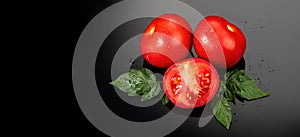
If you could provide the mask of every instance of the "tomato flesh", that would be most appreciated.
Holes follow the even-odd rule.
[[[163,82],[164,86],[164,90],[168,98],[177,106],[184,108],[193,108],[205,105],[208,102],[214,97],[218,89],[219,85],[219,77],[217,72],[213,66],[208,62],[202,59],[198,58],[190,58],[172,65],[165,73]]]

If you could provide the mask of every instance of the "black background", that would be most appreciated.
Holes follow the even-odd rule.
[[[75,48],[76,43],[85,27],[90,21],[92,19],[100,12],[109,6],[116,3],[120,1],[121,0],[93,0],[87,1],[81,0],[77,0],[72,3],[69,4],[72,6],[70,11],[68,17],[72,17],[70,22],[68,21],[69,22],[68,27],[70,27],[70,32],[72,33],[67,33],[72,35],[72,44],[71,48],[72,54]],[[75,97],[73,90],[70,90],[70,93],[68,98],[70,98],[70,102],[68,106],[68,111],[66,117],[69,120],[65,120],[65,127],[60,128],[63,129],[58,134],[62,133],[69,136],[73,135],[77,136],[96,137],[103,136],[107,136],[107,135],[101,132],[92,125],[86,118],[80,109]]]
[[[296,136],[300,134],[296,131],[300,129],[298,117],[299,111],[294,111],[300,109],[293,107],[289,108],[289,103],[299,103],[290,99],[299,94],[294,92],[299,90],[299,88],[293,88],[296,84],[300,84],[297,78],[289,79],[285,79],[289,77],[283,77],[282,83],[277,85],[279,89],[285,89],[288,91],[278,90],[276,95],[275,91],[271,91],[271,96],[261,101],[256,101],[247,103],[240,103],[235,106],[234,107],[232,130],[226,131],[220,124],[213,120],[205,127],[198,130],[197,124],[197,120],[189,119],[178,129],[168,136],[251,136],[249,135],[258,136]],[[292,56],[294,58],[300,58],[299,55],[288,55],[289,52],[285,52],[281,55],[275,54],[277,55],[271,54],[279,50],[287,50],[287,48],[279,49],[277,46],[272,45],[266,41],[264,47],[269,48],[271,47],[271,51],[265,55],[259,51],[253,50],[248,50],[244,57],[246,58],[246,69],[250,72],[254,72],[248,75],[254,78],[261,88],[265,90],[274,89],[269,87],[272,85],[272,80],[262,77],[278,73],[283,74],[288,68],[295,69],[299,68],[299,61],[294,59],[290,62],[294,64],[290,64],[284,59],[278,59],[278,55],[282,58],[288,58],[288,56]],[[119,1],[115,0],[103,0],[101,1],[74,1],[72,5],[71,10],[65,18],[71,17],[70,23],[65,25],[71,30],[69,30],[72,42],[67,43],[71,45],[71,57],[78,39],[81,33],[90,20],[105,8]],[[106,136],[88,122],[79,107],[74,94],[72,90],[68,90],[68,94],[67,98],[70,98],[66,106],[64,106],[68,113],[63,114],[63,120],[56,124],[64,123],[62,125],[61,133],[68,135],[76,135],[93,137]],[[250,42],[254,40],[256,41],[251,44],[257,44],[259,40],[263,43],[264,39],[250,37],[256,35],[260,35],[259,31],[271,31],[267,29],[278,29],[277,34],[280,35],[282,31],[282,40],[277,39],[273,39],[274,43],[283,42],[287,38],[294,39],[297,34],[299,38],[299,28],[290,28],[286,26],[273,25],[276,23],[270,22],[264,22],[264,14],[260,15],[254,12],[248,14],[257,14],[255,20],[246,17],[240,20],[240,24],[248,25],[252,22],[257,22],[251,27],[245,27],[243,28],[249,36]],[[230,13],[223,13],[221,9],[217,11],[209,10],[202,10],[206,16],[208,14],[218,14],[224,16],[231,17]],[[247,124],[247,118],[246,114],[257,117],[258,125],[253,124],[254,122]],[[278,103],[273,106],[270,104],[260,106],[259,104],[274,102],[275,99]],[[286,47],[293,45],[294,46],[299,46],[299,43],[295,43],[287,42],[288,45],[282,45]],[[293,30],[293,38],[291,38],[292,35],[284,31],[285,28]],[[296,20],[284,17],[285,21],[290,22]],[[283,96],[279,96],[278,92],[289,92]],[[297,77],[300,74],[291,74],[290,72],[288,76],[293,76]],[[283,88],[283,86],[289,86],[289,81],[293,81],[290,87]],[[280,65],[291,65],[290,67],[286,68]],[[296,114],[288,114],[292,109]],[[272,36],[269,35],[267,39],[272,41]],[[272,117],[274,121],[264,120]],[[274,18],[276,18],[276,9],[274,9]],[[219,5],[218,1],[216,0],[214,4]],[[279,15],[278,22],[282,21]],[[272,106],[272,108],[264,108],[268,106]],[[287,6],[280,10],[284,11]],[[279,103],[281,102],[289,102],[287,103]],[[273,32],[268,32],[269,34]]]

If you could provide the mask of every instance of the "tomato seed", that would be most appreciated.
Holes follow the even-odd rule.
[[[210,82],[210,80],[208,78],[205,83],[209,84]]]
[[[191,94],[186,94],[186,97],[190,100],[193,98],[189,95]]]
[[[206,89],[210,86],[205,85],[205,86],[202,87]]]

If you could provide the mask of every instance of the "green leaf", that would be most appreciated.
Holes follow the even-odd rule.
[[[145,101],[149,100],[153,98],[159,94],[161,90],[160,83],[156,82],[156,83],[151,84],[151,90],[147,93],[142,95],[142,97],[141,101]]]
[[[128,94],[128,96],[134,96],[141,95],[142,97],[142,99],[140,100],[145,101],[151,99],[158,95],[161,91],[160,83],[156,81],[156,78],[154,74],[151,70],[144,68],[142,69],[130,69],[129,72],[122,74],[115,80],[109,83],[109,84],[113,85],[117,87],[122,91]]]
[[[270,94],[269,93],[262,91],[249,76],[246,75],[245,70],[239,70],[235,69],[235,70],[228,71],[225,75],[225,78],[226,82],[221,81],[221,82],[218,93],[217,94],[213,101],[213,111],[214,115],[219,122],[228,129],[229,129],[232,120],[231,109],[230,104],[229,106],[228,101],[232,101],[234,104],[237,96],[247,100],[252,100],[257,99],[268,96]]]
[[[229,101],[233,101],[231,102],[235,103],[236,96],[235,96],[234,92],[233,92],[227,88],[224,82],[222,80],[221,83],[219,90],[223,90],[224,92],[224,97]]]
[[[226,129],[229,129],[232,119],[231,110],[230,104],[229,106],[227,99],[224,97],[223,97],[218,101],[219,102],[215,104],[213,108],[213,113],[215,117],[222,125],[226,127]]]
[[[128,73],[123,73],[125,74],[120,75],[116,80],[109,83],[109,84],[113,85],[117,87],[122,91],[126,93],[130,94],[130,96],[137,96],[136,91],[135,93],[135,88],[132,87],[130,81]]]
[[[163,105],[166,105],[169,101],[168,96],[167,98],[166,94],[164,94],[161,100]]]
[[[139,70],[149,79],[153,81],[156,81],[156,78],[153,72],[150,70],[146,68],[143,68]]]
[[[270,94],[261,90],[252,79],[245,74],[245,70],[234,70],[233,72],[227,73],[229,74],[225,77],[227,78],[226,82],[226,86],[229,90],[233,92],[242,98],[248,100],[253,100],[268,96],[270,95]]]

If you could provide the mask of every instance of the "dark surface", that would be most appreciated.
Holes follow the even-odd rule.
[[[239,102],[235,105],[231,104],[233,117],[231,127],[229,131],[224,128],[214,119],[208,123],[205,127],[199,129],[197,116],[191,117],[182,125],[168,136],[187,136],[191,137],[202,136],[229,136],[250,137],[255,136],[259,137],[272,136],[300,136],[297,131],[300,127],[299,119],[300,113],[300,99],[299,77],[300,64],[298,60],[300,56],[297,52],[300,50],[299,38],[300,30],[300,19],[298,14],[300,5],[300,2],[293,0],[282,1],[276,0],[252,1],[224,0],[190,1],[185,2],[200,12],[204,16],[213,14],[223,16],[241,28],[245,33],[247,40],[247,49],[239,68],[245,68],[247,74],[255,80],[259,87],[271,93],[269,97],[258,100],[252,101]],[[105,64],[110,64],[115,51],[127,40],[134,36],[143,32],[143,30],[151,20],[149,17],[128,22],[119,27],[107,37],[100,50],[98,56],[95,70],[97,83],[108,83],[111,79],[110,66]],[[125,103],[113,92],[106,94],[100,93],[104,100],[112,110],[116,114],[126,119],[134,121],[146,121],[160,117],[168,111],[168,108],[158,103],[153,106],[145,108],[140,108],[131,106]],[[85,2],[83,1],[76,4],[76,8],[77,22],[75,28],[78,32],[78,38],[80,33],[91,19],[106,7],[118,1]],[[79,107],[74,100],[74,122],[75,132],[87,136],[101,136],[103,134],[90,124],[81,112]],[[132,68],[138,68],[143,66],[149,68],[149,64],[143,62],[141,58],[137,58],[130,64]],[[131,113],[121,108],[133,110],[139,109],[138,113]],[[155,72],[163,74],[164,70],[151,68]],[[110,86],[97,87],[114,91]],[[109,96],[115,101],[113,102],[105,98]],[[139,117],[139,114],[145,114],[147,117]],[[153,110],[163,110],[148,114]],[[105,77],[99,78],[100,75]]]

